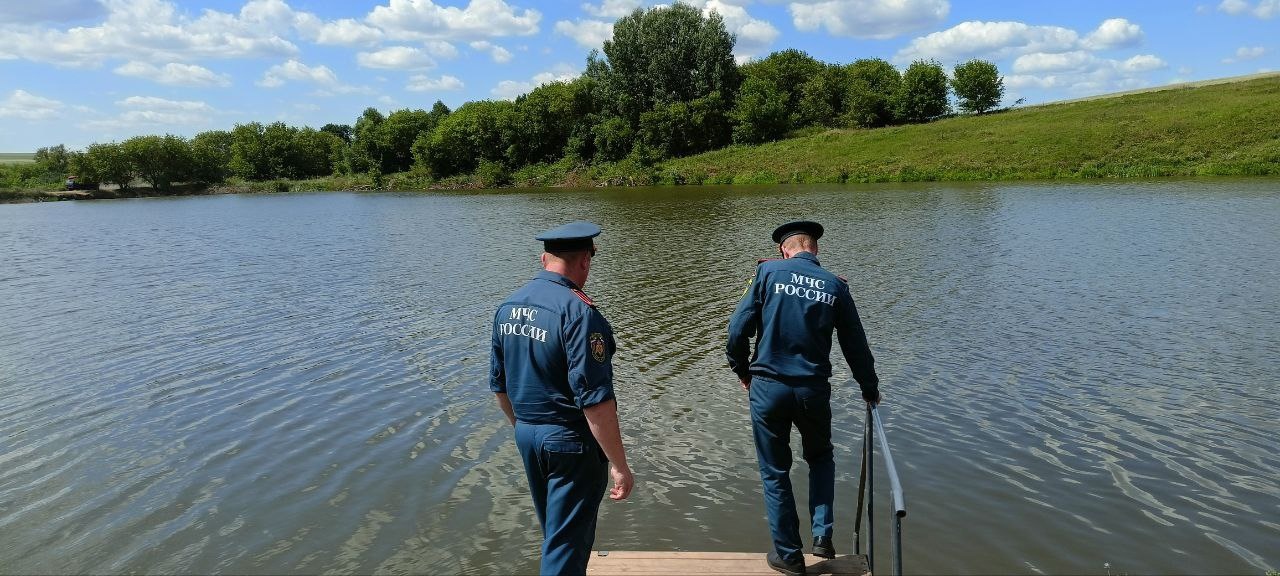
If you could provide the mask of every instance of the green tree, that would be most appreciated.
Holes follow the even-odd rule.
[[[247,180],[263,180],[268,179],[273,171],[271,164],[265,149],[263,136],[265,129],[260,122],[251,122],[247,124],[236,124],[230,133],[231,143],[231,158],[228,164],[231,174]]]
[[[266,126],[261,133],[263,159],[267,169],[260,179],[296,178],[302,175],[299,169],[304,162],[300,155],[296,142],[298,129],[277,121]]]
[[[219,130],[213,130],[200,133],[194,136],[190,143],[192,159],[191,181],[207,184],[215,184],[222,183],[231,173],[230,167],[232,156],[232,136],[231,132]]]
[[[354,135],[348,151],[346,162],[348,171],[352,173],[363,173],[371,169],[381,170],[387,147],[381,125],[385,120],[383,114],[374,108],[370,107],[365,109],[357,120],[353,129]]]
[[[1003,97],[1004,91],[1003,81],[995,64],[987,61],[973,59],[955,66],[951,86],[959,102],[960,110],[982,114],[998,106]]]
[[[735,38],[726,31],[723,19],[716,11],[705,17],[697,8],[678,2],[672,5],[637,10],[615,22],[612,37],[603,44],[604,60],[593,52],[588,60],[587,75],[600,84],[599,96],[605,105],[606,117],[616,116],[625,119],[633,129],[638,125],[641,114],[666,103],[689,102],[718,91],[727,102],[733,100],[740,82],[739,73],[732,54]]]
[[[675,102],[659,105],[655,109],[642,114],[637,135],[638,143],[658,158],[688,155],[724,146],[730,141],[731,133],[727,105],[716,91],[708,95],[688,102]]]
[[[35,153],[33,159],[39,169],[60,179],[68,175],[69,165],[69,154],[64,145],[60,144],[50,147],[41,147]]]
[[[294,132],[292,150],[292,171],[295,177],[308,177],[325,176],[334,173],[336,164],[340,161],[344,144],[340,137],[328,131],[318,130],[309,127],[305,127]]]
[[[437,100],[429,113],[432,129],[419,133],[412,144],[410,149],[413,160],[412,169],[430,171],[424,160],[426,153],[426,148],[429,146],[431,135],[444,119],[448,117],[452,112],[448,106]]]
[[[935,61],[917,60],[911,64],[903,75],[901,84],[895,99],[895,110],[897,117],[907,122],[926,122],[949,112],[948,91],[948,80],[942,67]]]
[[[74,175],[77,179],[77,186],[87,186],[96,187],[97,183],[101,182],[102,178],[95,164],[87,152],[73,151],[68,154],[68,175]]]
[[[412,146],[421,134],[430,133],[436,125],[437,118],[426,111],[405,109],[392,112],[378,127],[378,143],[384,147],[380,169],[384,173],[402,172],[409,170],[413,164]]]
[[[320,131],[330,133],[337,137],[345,144],[350,144],[353,138],[353,129],[350,125],[329,123],[321,127]]]
[[[763,78],[748,76],[743,84],[731,114],[733,123],[732,134],[733,142],[743,144],[753,144],[779,139],[788,131],[790,124],[785,95],[774,82]]]
[[[165,191],[171,189],[173,183],[189,180],[192,172],[192,157],[189,145],[185,139],[172,135],[159,136],[154,135],[132,137],[120,144],[122,151],[134,168],[138,177],[147,182],[155,189]]]
[[[783,99],[788,125],[782,133],[805,125],[805,119],[801,111],[801,101],[803,97],[803,86],[821,74],[825,65],[801,50],[787,49],[770,54],[763,59],[746,63],[740,68],[744,79],[754,77],[771,82]]]
[[[86,162],[92,166],[88,171],[94,172],[100,182],[115,184],[122,190],[127,190],[136,174],[133,164],[119,143],[96,143],[89,146],[86,151]]]
[[[477,101],[466,103],[443,119],[440,123],[416,148],[418,166],[438,179],[460,174],[472,173],[483,159],[492,162],[505,162],[508,149],[512,143],[514,133],[515,103],[508,101]]]
[[[451,109],[441,101],[437,100],[433,105],[429,113],[432,119],[432,126],[436,125],[451,113]]]
[[[633,147],[635,140],[635,131],[627,120],[616,116],[605,118],[593,126],[592,133],[592,145],[595,151],[595,158],[606,161],[616,161],[626,157]]]
[[[857,60],[847,66],[848,82],[844,108],[845,124],[869,128],[885,126],[893,123],[895,119],[894,100],[901,87],[902,77],[898,70],[885,60],[877,58]]]
[[[824,64],[819,72],[800,85],[797,106],[795,113],[797,119],[796,126],[819,126],[834,127],[842,124],[842,112],[845,107],[844,102],[849,81],[847,69],[839,65]]]
[[[571,136],[593,111],[590,99],[583,96],[582,92],[588,89],[586,81],[558,82],[544,84],[517,98],[514,124],[515,136],[508,160],[514,166],[553,161],[563,157]]]

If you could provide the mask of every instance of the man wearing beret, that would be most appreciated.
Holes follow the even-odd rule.
[[[793,461],[789,441],[792,425],[800,430],[804,458],[809,467],[809,507],[812,525],[813,554],[829,559],[835,556],[832,538],[835,469],[831,436],[830,386],[832,333],[837,334],[841,350],[866,402],[879,402],[878,379],[862,324],[846,282],[822,267],[818,260],[818,242],[824,228],[816,222],[800,221],[781,225],[771,235],[783,258],[760,262],[755,276],[731,318],[728,330],[727,359],[743,387],[748,391],[757,458],[763,484],[765,504],[774,546],[767,558],[770,567],[785,574],[805,574],[805,564],[789,470]],[[752,337],[756,339],[754,355],[749,344]]]
[[[601,232],[595,224],[579,221],[549,230],[535,238],[545,244],[541,260],[544,270],[500,305],[493,321],[490,387],[501,409],[515,428],[515,437],[544,537],[541,552],[540,574],[584,574],[594,541],[597,513],[610,476],[614,482],[609,498],[621,501],[629,496],[635,481],[627,464],[618,421],[611,366],[615,343],[610,325],[583,291],[596,250],[593,239]]]

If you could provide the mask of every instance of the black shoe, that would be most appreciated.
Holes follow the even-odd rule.
[[[767,556],[767,562],[770,568],[783,574],[789,576],[801,576],[806,574],[806,567],[803,561],[792,563],[785,562],[775,551],[770,551]]]
[[[833,543],[831,537],[823,536],[814,537],[813,548],[813,555],[828,559],[833,559],[836,555]]]

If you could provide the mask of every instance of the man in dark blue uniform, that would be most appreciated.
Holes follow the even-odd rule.
[[[596,249],[593,238],[601,233],[597,225],[581,221],[560,226],[536,237],[545,244],[541,260],[545,270],[509,297],[498,309],[493,322],[490,388],[495,393],[499,405],[515,429],[515,435],[544,537],[541,553],[540,574],[585,574],[594,539],[598,509],[610,475],[614,483],[609,498],[623,501],[630,493],[634,483],[621,440],[610,362],[616,346],[610,326],[583,290]]]
[[[749,394],[754,437],[774,549],[767,555],[770,567],[785,574],[805,574],[799,525],[789,473],[793,459],[789,441],[792,425],[800,431],[804,458],[809,467],[809,504],[815,555],[827,558],[835,557],[832,535],[835,473],[831,437],[830,378],[832,372],[830,358],[833,331],[865,401],[878,402],[880,398],[872,354],[846,281],[824,269],[817,260],[818,242],[824,227],[814,222],[804,221],[783,224],[772,233],[783,259],[761,261],[752,282],[729,322],[727,353],[729,365]],[[750,348],[750,338],[756,338],[754,355]]]

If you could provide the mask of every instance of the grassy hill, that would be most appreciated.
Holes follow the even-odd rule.
[[[825,130],[760,146],[737,146],[645,167],[631,160],[592,167],[566,160],[521,168],[511,175],[515,186],[587,186],[605,184],[747,184],[1174,177],[1203,176],[1280,176],[1280,73],[1262,76],[1216,80],[1015,109],[981,116],[958,116],[925,124],[874,129]],[[436,181],[408,171],[373,179],[369,175],[335,176],[302,181],[233,182],[212,188],[188,187],[169,194],[260,192],[287,190],[409,190],[489,187],[498,183],[480,173]],[[58,191],[61,181],[39,190],[6,189],[0,181],[0,203],[79,197]],[[0,152],[0,166],[31,161],[33,154]],[[129,191],[129,195],[153,195],[157,192],[143,186]]]
[[[1078,101],[1022,108],[980,116],[958,116],[925,124],[866,130],[834,130],[753,147],[734,147],[661,163],[651,177],[665,183],[799,183],[1106,178],[1220,175],[1280,175],[1280,74],[1213,85],[1192,85]]]
[[[28,163],[34,161],[34,154],[30,153],[6,153],[0,152],[0,164],[11,164]]]

